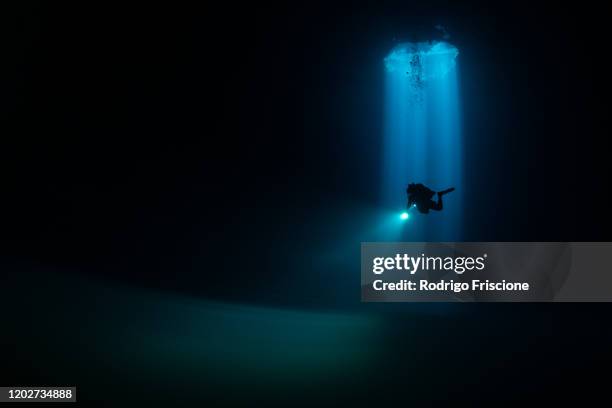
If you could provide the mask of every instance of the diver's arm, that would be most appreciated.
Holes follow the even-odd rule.
[[[415,203],[414,198],[413,196],[410,196],[408,197],[407,208],[411,208],[414,203]]]

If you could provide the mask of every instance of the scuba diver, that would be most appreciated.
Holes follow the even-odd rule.
[[[447,194],[455,190],[454,187],[438,192],[437,193],[437,202],[431,199],[436,193],[432,190],[422,184],[410,183],[406,190],[408,197],[407,206],[409,210],[415,204],[418,210],[418,211],[425,214],[429,212],[429,210],[441,211],[443,208],[443,203],[442,199],[443,195]]]

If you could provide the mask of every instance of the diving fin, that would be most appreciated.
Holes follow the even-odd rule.
[[[455,190],[455,188],[453,187],[451,188],[449,188],[445,190],[441,191],[436,194],[440,195],[444,195],[449,193]]]

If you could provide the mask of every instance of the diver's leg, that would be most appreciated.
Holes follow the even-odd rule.
[[[443,208],[442,194],[438,193],[438,199],[437,203],[432,200],[431,203],[431,208],[432,210],[441,211]]]
[[[431,202],[431,209],[438,211],[441,211],[443,208],[443,203],[442,196],[451,192],[455,190],[455,188],[454,187],[438,192],[437,195],[438,199],[437,203],[432,201]]]

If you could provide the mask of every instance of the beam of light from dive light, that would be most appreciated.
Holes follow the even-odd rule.
[[[405,211],[400,214],[400,219],[403,221],[405,221],[410,218],[410,213],[409,215],[410,210],[411,210],[416,207],[416,204],[413,204],[409,209]]]

